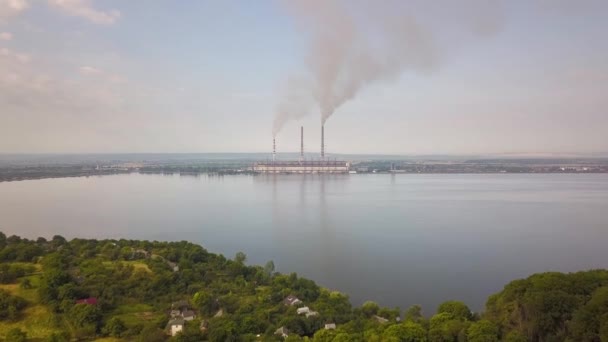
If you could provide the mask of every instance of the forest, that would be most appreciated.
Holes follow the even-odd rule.
[[[382,307],[371,301],[357,307],[352,305],[347,295],[320,287],[313,281],[291,274],[278,274],[271,260],[263,266],[248,265],[246,255],[240,252],[232,258],[210,253],[201,246],[184,241],[172,242],[121,240],[66,239],[60,236],[32,240],[0,233],[0,339],[11,341],[302,341],[327,342],[362,341],[482,342],[505,341],[513,342],[526,341],[550,342],[555,341],[608,341],[608,270],[592,270],[573,273],[542,273],[510,282],[503,290],[489,297],[484,312],[472,312],[464,302],[448,301],[441,304],[432,315],[424,315],[421,306],[415,305],[406,309]]]

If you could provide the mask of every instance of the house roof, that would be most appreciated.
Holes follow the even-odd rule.
[[[167,324],[166,329],[170,329],[172,327],[170,326],[183,325],[185,324],[185,321],[181,318],[171,319]]]
[[[376,315],[374,315],[373,318],[380,323],[387,323],[389,320],[383,317]]]
[[[299,308],[296,310],[298,314],[306,313],[310,312],[310,311],[309,307],[306,306],[304,307]]]
[[[285,305],[293,305],[294,303],[301,302],[297,297],[293,295],[290,295],[286,297],[283,302],[284,302]]]
[[[182,317],[194,317],[195,315],[194,311],[190,310],[184,310],[182,313]]]
[[[289,330],[283,326],[276,330],[274,334],[277,335],[289,335]]]

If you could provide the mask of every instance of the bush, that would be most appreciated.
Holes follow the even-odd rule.
[[[21,311],[27,306],[27,302],[22,298],[13,296],[8,292],[4,290],[0,290],[0,319],[8,319],[12,320],[17,319]]]
[[[6,340],[8,341],[15,342],[25,342],[27,338],[27,336],[25,332],[18,328],[14,328],[10,330],[9,330],[6,336]]]

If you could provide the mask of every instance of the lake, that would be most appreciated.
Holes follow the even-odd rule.
[[[573,174],[397,175],[375,174],[361,175],[193,176],[126,174],[107,176],[34,180],[0,183],[0,231],[30,238],[60,234],[67,238],[125,238],[159,240],[186,240],[203,245],[206,249],[231,257],[240,250],[247,254],[249,263],[262,264],[273,259],[278,271],[298,273],[326,287],[347,293],[355,305],[372,299],[383,305],[405,308],[413,304],[422,304],[426,315],[432,314],[440,302],[450,299],[464,300],[473,310],[482,310],[488,295],[499,291],[509,281],[543,271],[573,271],[608,267],[608,174]]]

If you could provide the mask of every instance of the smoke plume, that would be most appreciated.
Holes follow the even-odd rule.
[[[497,34],[503,23],[502,1],[471,0],[430,2],[421,0],[402,1],[398,0],[369,1],[345,0],[285,0],[285,7],[294,18],[298,27],[309,37],[309,47],[306,58],[306,76],[297,82],[290,79],[276,112],[273,130],[275,136],[287,121],[301,118],[310,112],[316,102],[319,111],[322,125],[343,104],[357,96],[360,91],[369,84],[397,79],[404,71],[427,72],[434,70],[444,58],[446,48],[458,45],[454,40],[460,32],[482,37]],[[443,32],[438,32],[437,27],[443,28]]]
[[[379,81],[395,79],[404,69],[425,70],[431,69],[436,63],[436,52],[431,34],[423,29],[415,19],[405,13],[398,3],[383,2],[382,5],[394,4],[381,9],[373,7],[379,3],[365,2],[310,0],[287,1],[288,8],[304,31],[310,35],[310,48],[306,60],[308,81],[289,82],[286,93],[277,109],[273,132],[276,135],[286,121],[299,118],[307,114],[313,105],[309,101],[316,102],[320,112],[322,125],[343,104],[356,96],[359,91],[368,84]]]

